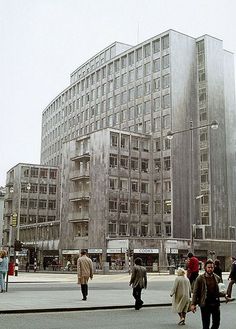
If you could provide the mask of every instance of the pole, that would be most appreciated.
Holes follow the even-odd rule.
[[[190,121],[190,168],[189,187],[189,213],[190,221],[189,219],[190,233],[190,249],[193,254],[194,254],[194,243],[193,226],[194,222],[193,224],[193,123],[194,122]]]

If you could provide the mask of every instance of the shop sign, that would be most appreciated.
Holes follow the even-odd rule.
[[[159,249],[134,249],[134,253],[137,254],[155,254],[159,253]]]
[[[102,249],[88,249],[88,253],[91,254],[102,254]]]
[[[73,250],[62,250],[62,254],[65,255],[76,255],[80,253],[80,250],[79,249],[75,250],[77,249]]]
[[[110,253],[114,253],[112,254],[117,253],[123,253],[122,250],[122,248],[108,248],[107,251],[108,255]]]
[[[121,248],[128,249],[129,245],[129,241],[126,239],[122,240],[109,240],[107,246],[110,249],[116,249]]]
[[[174,248],[166,248],[165,251],[166,249],[166,254],[178,254],[178,249]]]

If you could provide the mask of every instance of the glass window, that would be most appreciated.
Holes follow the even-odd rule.
[[[128,162],[129,164],[128,157],[126,156],[122,156],[121,154],[120,163],[121,168],[128,169]]]
[[[117,200],[116,199],[114,200],[115,199],[110,199],[109,202],[109,211],[112,212],[117,212],[118,209],[117,204]]]
[[[110,163],[109,161],[110,165],[109,166],[114,168],[117,167],[118,161],[118,156],[115,154],[110,154]]]
[[[140,48],[136,50],[136,60],[139,61],[142,59],[142,48]]]
[[[154,40],[152,43],[153,54],[154,53],[156,53],[160,51],[160,39],[156,39],[158,40]]]
[[[146,174],[149,170],[149,160],[147,159],[141,159],[141,170],[142,172],[146,172]]]
[[[169,67],[169,55],[166,55],[162,57],[162,68],[164,69]]]
[[[162,48],[163,50],[169,48],[169,35],[165,35],[167,36],[162,37]]]
[[[138,171],[139,170],[139,166],[138,163],[139,165],[138,158],[131,158],[131,170],[135,170]]]
[[[144,46],[144,56],[145,58],[149,56],[150,56],[151,52],[151,49],[150,44],[148,44]]]
[[[170,85],[170,76],[168,73],[166,76],[165,74],[162,78],[162,88],[164,89],[169,87]]]
[[[133,65],[134,63],[134,52],[133,52],[129,54],[128,55],[128,61],[129,65]]]
[[[148,64],[147,62],[144,66],[144,75],[146,76],[150,74],[151,70],[151,66],[150,61]]]
[[[171,165],[170,156],[166,157],[164,157],[164,169],[165,171],[169,171],[171,167]]]
[[[166,94],[168,95],[164,95],[163,98],[163,108],[169,108],[170,106],[170,94]]]
[[[153,60],[153,72],[159,72],[160,70],[160,58]]]

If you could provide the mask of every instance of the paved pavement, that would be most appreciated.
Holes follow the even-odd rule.
[[[10,313],[51,312],[83,310],[87,309],[122,308],[133,307],[134,301],[132,295],[132,288],[128,286],[130,276],[126,273],[111,275],[94,275],[94,279],[89,282],[89,295],[87,301],[82,301],[80,288],[76,283],[76,274],[70,273],[30,273],[20,272],[18,277],[9,277],[9,288],[7,293],[0,294],[0,313]],[[167,290],[164,284],[168,282],[168,286],[171,286],[176,276],[172,275],[162,275],[151,272],[148,276],[149,285],[153,286],[159,282],[164,289],[149,289],[143,290],[143,298],[145,306],[167,306],[171,305],[171,299],[169,295],[169,289]],[[107,289],[98,288],[100,283],[103,288],[106,283],[115,288]],[[225,273],[225,279],[228,277]]]

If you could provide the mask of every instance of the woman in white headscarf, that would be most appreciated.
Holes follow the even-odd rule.
[[[178,313],[180,319],[178,323],[180,325],[184,325],[185,323],[186,313],[188,312],[190,305],[191,290],[191,286],[189,280],[185,275],[185,270],[181,268],[180,267],[177,271],[177,276],[174,282],[173,288],[172,289],[170,295],[172,297],[172,308],[174,312]]]

